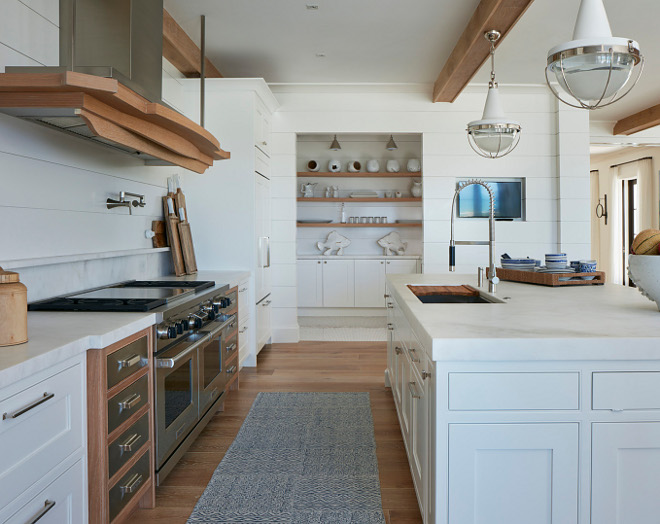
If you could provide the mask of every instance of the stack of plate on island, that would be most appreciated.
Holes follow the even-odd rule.
[[[540,261],[534,259],[526,258],[501,258],[501,267],[504,269],[511,269],[523,271],[534,271],[536,266],[540,264]]]
[[[545,254],[545,267],[540,267],[535,270],[538,272],[556,274],[574,273],[576,269],[569,265],[567,255],[563,252],[558,254]],[[570,280],[572,277],[560,277],[559,280]]]

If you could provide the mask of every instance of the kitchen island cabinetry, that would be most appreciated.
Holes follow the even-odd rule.
[[[524,524],[541,522],[553,524],[657,523],[660,456],[660,422],[658,392],[660,385],[660,332],[657,309],[634,290],[607,285],[598,290],[550,290],[519,284],[501,283],[497,295],[511,298],[502,304],[422,304],[406,285],[475,285],[470,275],[400,275],[388,277],[389,310],[388,366],[385,379],[391,387],[424,524]],[[579,323],[570,311],[579,309]],[[604,322],[612,314],[619,322]]]

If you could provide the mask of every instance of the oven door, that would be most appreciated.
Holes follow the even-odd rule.
[[[226,357],[226,342],[228,335],[235,327],[237,323],[235,315],[217,321],[212,324],[212,329],[209,333],[210,342],[199,350],[199,374],[200,378],[199,397],[199,414],[200,418],[204,415],[215,401],[223,392],[228,378],[223,370]]]
[[[161,467],[180,443],[194,427],[198,419],[198,348],[202,347],[210,341],[209,333],[193,334],[180,343],[156,356],[155,361],[156,372],[155,383],[156,411],[157,459],[157,470]]]

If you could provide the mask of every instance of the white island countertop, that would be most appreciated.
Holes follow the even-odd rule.
[[[128,313],[110,312],[85,312],[37,311],[28,313],[28,342],[20,345],[0,347],[0,388],[82,353],[91,348],[104,348],[130,335],[155,324],[160,318],[162,307],[148,312],[132,312]],[[156,280],[212,280],[216,282],[216,289],[227,285],[231,288],[250,276],[248,271],[201,271],[197,274],[180,277],[169,276],[153,278]],[[166,307],[171,307],[177,303],[172,301]]]
[[[660,313],[655,303],[644,297],[635,289],[613,284],[582,286],[549,287],[502,281],[497,287],[496,296],[501,299],[511,297],[502,303],[454,304],[422,304],[406,285],[470,285],[476,288],[476,276],[451,274],[445,275],[430,275],[387,275],[388,287],[431,359],[435,361],[570,360],[639,360],[660,358]]]

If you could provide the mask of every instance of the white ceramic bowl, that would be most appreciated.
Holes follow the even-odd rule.
[[[628,275],[642,294],[651,300],[656,302],[660,311],[660,256],[642,255],[629,255],[629,260]]]

